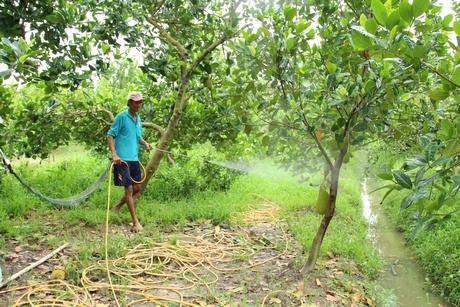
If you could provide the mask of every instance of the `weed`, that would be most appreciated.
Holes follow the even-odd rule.
[[[376,305],[382,307],[397,307],[401,305],[396,301],[398,300],[396,295],[394,294],[392,289],[387,289],[382,287],[378,285],[373,286],[374,296],[376,300]]]

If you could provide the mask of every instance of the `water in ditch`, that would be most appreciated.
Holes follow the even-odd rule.
[[[397,307],[451,307],[440,299],[438,296],[430,292],[425,286],[425,280],[423,272],[414,259],[401,234],[383,212],[379,204],[371,201],[367,190],[366,181],[364,179],[362,196],[363,208],[363,214],[369,223],[369,236],[377,248],[385,266],[378,283],[384,288],[391,291],[392,295],[397,297]]]

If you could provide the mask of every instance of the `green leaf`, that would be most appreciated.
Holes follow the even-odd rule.
[[[298,24],[296,27],[296,33],[300,33],[304,30],[308,28],[311,24],[311,22],[305,23],[306,22],[302,19]]]
[[[287,21],[291,21],[296,15],[297,14],[297,10],[294,8],[287,5],[285,5],[284,8],[284,14],[285,18]]]
[[[404,35],[403,38],[407,45],[411,50],[413,50],[415,46],[415,44],[411,37],[410,37],[406,35]]]
[[[377,174],[377,176],[378,177],[384,180],[392,180],[393,178],[394,177],[390,174],[388,173],[381,173]]]
[[[419,188],[425,187],[426,186],[432,183],[438,178],[439,178],[440,174],[441,173],[436,173],[432,175],[427,178],[422,182],[420,183]]]
[[[437,101],[440,100],[447,99],[445,98],[449,97],[449,93],[444,91],[445,90],[438,89],[433,91],[429,94],[430,99]]]
[[[262,145],[264,146],[268,146],[269,142],[269,136],[267,135],[265,135],[262,140]]]
[[[392,172],[395,179],[397,183],[401,186],[406,189],[412,189],[412,184],[411,180],[409,176],[403,172],[399,170],[393,170]]]
[[[452,21],[453,19],[453,15],[451,14],[449,14],[445,16],[442,22],[442,25],[446,27],[448,27]]]
[[[427,135],[422,135],[420,138],[420,146],[423,148],[427,147],[428,145],[432,143],[432,142],[431,138]]]
[[[448,137],[451,138],[453,135],[455,127],[451,121],[451,120],[446,119],[442,119],[440,124],[442,129],[443,130],[444,130]]]
[[[3,44],[7,46],[12,47],[12,45],[10,41],[5,37],[1,37],[3,38],[1,40]]]
[[[364,50],[369,49],[369,47],[373,44],[371,39],[367,36],[366,36],[359,32],[355,31],[353,31],[352,34],[352,39],[355,49],[360,50]]]
[[[270,37],[271,35],[270,31],[266,28],[264,27],[260,27],[259,30],[263,32],[267,37]]]
[[[47,15],[45,18],[47,21],[54,24],[54,23],[58,23],[60,21],[60,17],[59,16],[55,14],[50,14],[52,15]]]
[[[457,36],[460,36],[460,21],[454,21],[453,25],[453,29]]]
[[[428,163],[434,160],[434,158],[438,150],[438,144],[433,142],[424,148],[424,153],[425,159]]]
[[[393,26],[393,30],[392,28],[390,32],[389,39],[391,41],[393,41],[396,36],[396,34],[399,32],[398,29],[400,27],[396,26],[394,28]]]
[[[349,27],[358,32],[364,36],[371,38],[372,40],[375,39],[375,35],[372,34],[368,32],[365,28],[360,26],[353,25]]]
[[[439,165],[441,165],[452,161],[452,157],[448,156],[444,156],[439,159],[435,161],[430,165],[433,167]]]
[[[415,18],[421,15],[427,11],[429,7],[430,3],[430,0],[414,0],[412,4],[412,11],[413,15]]]
[[[387,29],[390,30],[395,26],[399,24],[400,20],[399,10],[394,10],[388,17],[385,24]]]
[[[365,14],[361,14],[359,20],[359,24],[363,27],[365,27],[367,20],[367,18]]]
[[[457,84],[460,84],[460,66],[457,66],[454,71],[453,75],[452,76],[452,81]]]
[[[366,131],[368,127],[367,123],[365,122],[362,122],[358,123],[354,128],[353,126],[353,131],[355,132],[359,132]]]
[[[337,65],[329,61],[326,61],[326,65],[325,63],[327,69],[329,73],[334,73],[336,71],[337,67]]]
[[[23,63],[29,56],[28,54],[25,54],[21,56],[18,58],[18,61],[19,63]]]
[[[286,40],[286,50],[288,51],[294,47],[295,43],[295,42],[294,38],[290,37]]]
[[[367,19],[365,23],[365,27],[364,27],[366,31],[372,34],[375,34],[377,31],[378,25],[375,19],[373,18],[369,18],[371,19]]]
[[[414,186],[417,186],[423,177],[426,171],[427,167],[426,165],[422,167],[421,167],[417,173],[414,181]]]
[[[438,219],[434,218],[436,219],[433,219],[428,222],[424,225],[424,229],[427,230],[432,230],[435,226],[435,224],[439,223]]]
[[[27,57],[33,57],[37,55],[41,54],[44,52],[41,50],[37,50],[29,52],[26,54],[22,56],[25,57],[23,56]]]
[[[250,134],[252,130],[252,125],[246,125],[244,129],[244,133],[247,135],[251,135]]]
[[[409,207],[413,202],[414,201],[423,198],[427,198],[429,194],[428,193],[427,191],[423,190],[418,190],[406,196],[402,201],[400,205],[400,210],[403,210]]]
[[[381,70],[380,71],[379,73],[380,77],[385,78],[389,77],[390,73],[389,69],[387,68],[385,68]]]
[[[453,182],[456,186],[460,186],[460,175],[453,175],[451,178]]]
[[[425,33],[433,31],[434,29],[433,25],[429,25],[425,24],[426,25],[420,25],[415,27],[415,29],[418,33],[419,32]]]
[[[399,98],[402,102],[404,102],[408,100],[412,97],[412,94],[410,93],[406,93],[402,94]]]
[[[388,12],[386,8],[383,3],[379,0],[372,0],[371,5],[371,7],[375,17],[380,24],[382,25],[386,25],[386,21],[388,16]]]
[[[412,7],[408,0],[403,0],[405,1],[402,1],[399,7],[399,13],[402,19],[408,23],[411,23],[413,18]]]
[[[19,42],[13,42],[11,45],[12,49],[17,57],[19,57],[23,55],[23,52],[19,44],[17,43]]]
[[[384,186],[383,186],[375,189],[369,192],[369,194],[371,194],[377,191],[384,189],[390,189],[390,191],[394,190],[400,186],[396,184],[389,184]]]
[[[393,189],[388,190],[384,195],[380,202],[382,204],[386,198],[390,195],[391,192],[395,190],[395,188],[391,188]]]
[[[7,69],[7,70],[0,71],[0,77],[7,77],[11,75],[11,73],[15,70],[11,69]]]
[[[450,156],[455,154],[459,151],[460,147],[460,141],[456,139],[453,139],[452,141],[451,139],[444,149],[442,153],[445,156]]]
[[[414,57],[418,59],[421,59],[426,55],[427,51],[426,46],[422,45],[416,45],[414,48],[413,53]]]
[[[411,158],[405,159],[406,170],[409,170],[414,169],[420,166],[426,165],[426,162],[424,156],[416,156],[415,158]]]

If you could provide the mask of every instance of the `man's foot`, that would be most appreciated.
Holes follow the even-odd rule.
[[[143,228],[141,224],[136,224],[138,225],[133,226],[133,231],[136,232],[142,232],[143,230]]]

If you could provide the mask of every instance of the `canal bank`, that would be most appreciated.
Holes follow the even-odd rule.
[[[367,178],[362,181],[362,192],[363,214],[369,225],[369,237],[378,250],[384,266],[383,270],[378,281],[379,285],[388,290],[397,298],[397,307],[453,307],[442,301],[437,294],[435,294],[425,287],[425,278],[421,269],[412,255],[410,248],[406,246],[405,241],[401,234],[385,214],[378,202],[373,201],[368,192],[367,183]]]

